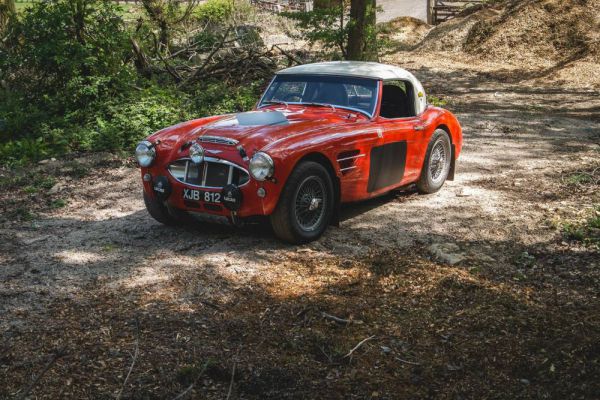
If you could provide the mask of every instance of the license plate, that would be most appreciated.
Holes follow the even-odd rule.
[[[183,200],[202,201],[208,203],[221,203],[221,193],[217,192],[213,192],[184,188],[183,193]]]

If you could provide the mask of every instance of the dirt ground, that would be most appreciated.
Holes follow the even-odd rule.
[[[502,73],[480,72],[408,52],[388,58],[409,68],[425,83],[428,93],[445,101],[463,124],[465,144],[456,178],[435,195],[420,196],[410,187],[369,202],[344,206],[341,227],[331,227],[319,241],[299,247],[280,244],[263,224],[240,229],[201,223],[192,228],[170,228],[159,225],[146,214],[140,194],[139,174],[132,161],[102,154],[41,164],[20,179],[12,179],[12,171],[2,170],[0,253],[0,397],[67,398],[329,399],[468,398],[597,398],[600,391],[600,258],[596,241],[573,240],[564,230],[594,216],[600,203],[600,95],[595,91],[552,85],[510,83]],[[587,232],[597,239],[598,229]]]

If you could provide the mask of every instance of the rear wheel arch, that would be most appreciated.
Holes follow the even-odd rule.
[[[441,129],[441,130],[445,131],[448,136],[450,140],[450,143],[453,144],[454,142],[450,130],[447,125],[443,124],[439,124],[434,131]]]

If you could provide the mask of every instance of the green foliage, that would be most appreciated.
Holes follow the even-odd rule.
[[[447,105],[448,103],[449,102],[445,99],[431,95],[428,95],[427,98],[427,102],[432,105],[438,107],[443,107]]]
[[[584,172],[578,172],[568,176],[566,182],[570,185],[584,185],[591,184],[594,182],[594,178],[592,174]]]
[[[67,201],[63,199],[56,199],[52,201],[51,200],[50,206],[51,208],[56,209],[65,207],[67,205]]]
[[[24,12],[20,19],[14,22],[14,40],[7,48],[5,57],[0,58],[0,79],[4,80],[12,92],[18,92],[27,100],[32,101],[52,112],[65,112],[80,108],[89,102],[104,96],[112,96],[120,90],[122,84],[131,79],[132,69],[124,67],[123,62],[129,51],[128,35],[123,22],[117,12],[117,8],[109,2],[99,2],[95,0],[53,0],[38,3]],[[63,95],[58,98],[54,95],[59,92]]]
[[[222,23],[228,20],[232,15],[234,11],[234,0],[209,0],[197,7],[194,13],[195,17],[204,22]]]
[[[245,111],[252,109],[258,100],[262,87],[267,83],[254,82],[249,85],[232,88],[221,82],[212,82],[196,92],[193,97],[193,108],[196,114],[202,116],[214,115],[234,112]]]
[[[299,37],[313,44],[318,42],[322,44],[325,49],[332,50],[339,50],[342,57],[346,57],[346,44],[348,36],[348,27],[342,22],[348,20],[349,16],[348,11],[348,6],[349,2],[346,1],[336,7],[322,9],[318,9],[308,12],[297,12],[281,13],[286,17],[296,21],[297,25],[301,33]]]
[[[202,82],[197,86],[184,91],[166,77],[160,75],[150,80],[146,75],[138,74],[133,64],[130,37],[152,36],[148,26],[139,27],[134,30],[126,26],[119,14],[119,10],[110,2],[94,0],[52,0],[35,4],[22,13],[20,18],[11,22],[13,34],[5,46],[0,46],[0,158],[0,164],[9,165],[33,162],[71,152],[92,151],[130,151],[138,141],[159,129],[192,118],[252,109],[265,82],[247,84],[239,87],[222,81]],[[229,0],[211,0],[199,8],[199,17],[214,20],[231,17],[233,3]],[[206,36],[205,41],[209,49],[214,43],[215,37]]]
[[[562,232],[566,239],[580,242],[586,245],[594,247],[600,247],[600,206],[596,206],[591,215],[581,221],[566,223],[562,225]]]
[[[133,148],[137,142],[160,128],[177,123],[190,118],[190,114],[187,110],[188,106],[185,103],[186,97],[173,91],[164,90],[154,87],[136,94],[124,100],[120,99],[106,102],[93,121],[88,122],[85,127],[86,135],[90,140],[88,149],[115,150]]]

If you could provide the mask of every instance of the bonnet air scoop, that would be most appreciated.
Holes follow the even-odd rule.
[[[238,122],[239,126],[261,126],[284,125],[288,125],[289,123],[288,119],[282,112],[278,111],[254,111],[241,113],[236,114],[236,118]]]

